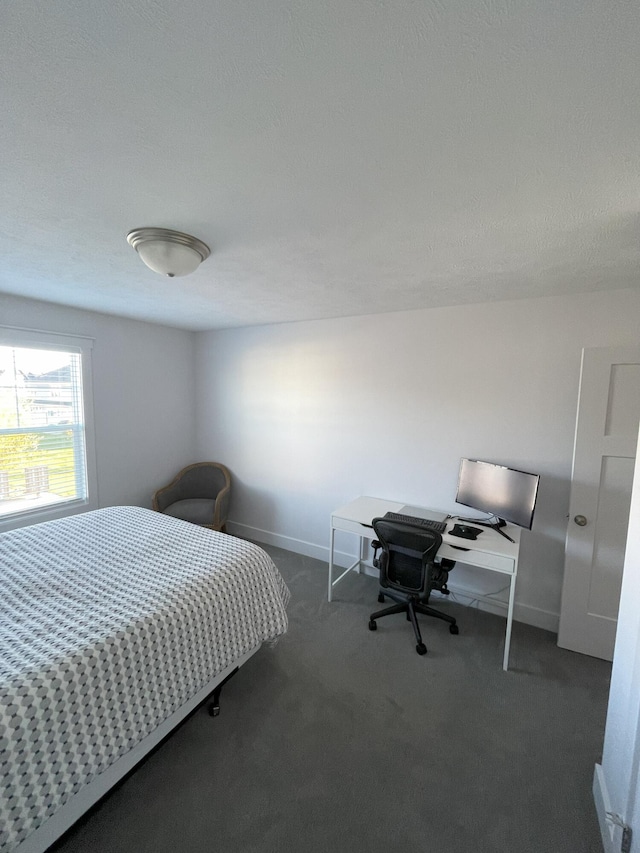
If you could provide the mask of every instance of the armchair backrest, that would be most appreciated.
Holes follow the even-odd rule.
[[[219,493],[229,482],[228,472],[219,463],[197,463],[182,470],[176,483],[180,493],[180,499],[199,498],[206,498],[215,499]]]
[[[379,564],[381,586],[416,594],[428,594],[433,573],[434,560],[442,541],[442,536],[437,532],[402,522],[380,518],[374,518],[372,524],[375,534],[382,548]]]

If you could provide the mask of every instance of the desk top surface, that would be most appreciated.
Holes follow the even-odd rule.
[[[489,528],[485,528],[475,541],[451,535],[450,530],[457,521],[458,517],[453,517],[447,521],[447,530],[443,535],[443,542],[457,549],[478,551],[516,558],[519,552],[521,528],[510,524],[503,529],[515,542],[510,542],[499,533]],[[373,518],[383,516],[388,512],[399,512],[407,506],[406,502],[400,502],[365,496],[361,496],[331,513],[332,519],[339,518],[355,522],[370,528]],[[463,517],[468,517],[467,513],[463,513]],[[461,554],[460,561],[464,559]]]

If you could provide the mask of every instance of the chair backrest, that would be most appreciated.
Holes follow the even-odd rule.
[[[226,467],[218,463],[203,462],[191,465],[181,471],[178,476],[179,490],[183,498],[208,498],[215,499],[219,492],[231,481]]]
[[[402,522],[376,517],[372,522],[373,529],[382,548],[380,560],[380,582],[382,586],[416,594],[429,592],[434,560],[442,541],[442,536],[437,532]]]

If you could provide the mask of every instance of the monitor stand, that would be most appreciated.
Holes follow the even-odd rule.
[[[506,521],[498,517],[497,522],[490,522],[473,518],[465,518],[458,516],[458,519],[462,522],[470,523],[493,529],[509,541],[515,544],[515,541],[506,533],[501,528],[506,527]]]

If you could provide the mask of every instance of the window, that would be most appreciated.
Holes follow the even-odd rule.
[[[0,523],[2,527],[14,526],[92,508],[96,503],[92,432],[85,413],[90,410],[90,341],[42,333],[0,328]]]

